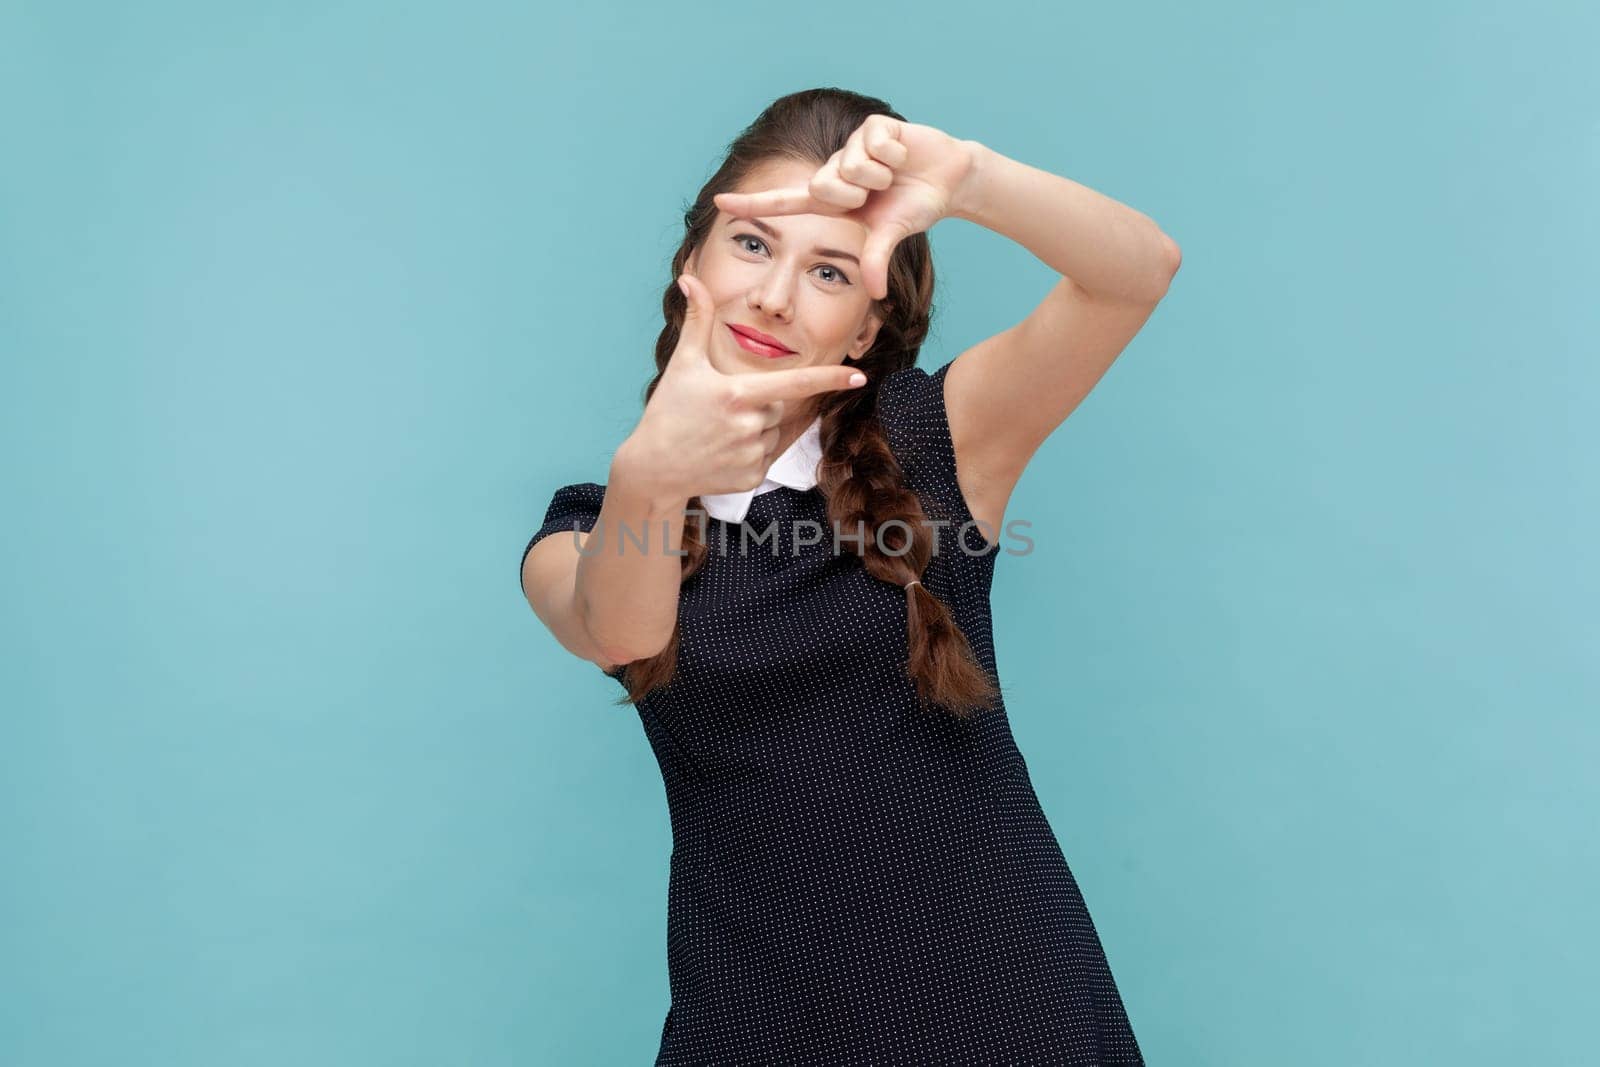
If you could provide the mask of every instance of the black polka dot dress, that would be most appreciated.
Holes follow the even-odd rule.
[[[1037,799],[1001,700],[966,720],[918,705],[906,665],[906,598],[903,589],[870,577],[847,543],[836,555],[821,490],[779,487],[755,495],[743,524],[707,519],[708,558],[679,592],[680,653],[675,681],[635,705],[665,782],[673,841],[668,882],[666,943],[671,999],[656,1064],[1142,1064],[1143,1060],[1085,902]],[[880,386],[879,416],[893,451],[931,519],[947,519],[923,583],[952,610],[982,664],[995,673],[989,594],[999,544],[988,544],[971,521],[958,485],[943,396],[946,365],[931,375],[917,367],[895,373]],[[529,546],[546,536],[594,527],[604,487],[585,482],[559,488]]]

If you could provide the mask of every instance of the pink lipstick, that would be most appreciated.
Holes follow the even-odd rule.
[[[729,324],[729,328],[737,343],[748,351],[770,358],[779,358],[794,354],[770,336],[747,327]]]

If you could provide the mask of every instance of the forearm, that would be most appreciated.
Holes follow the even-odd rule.
[[[1070,179],[1015,161],[975,141],[966,141],[973,153],[973,165],[952,203],[950,216],[966,219],[1018,242],[1056,271],[1092,294],[1135,301],[1154,301],[1162,298],[1178,265],[1179,249],[1150,217]]]
[[[590,637],[614,662],[625,663],[651,656],[665,647],[675,627],[682,568],[684,511],[689,501],[658,496],[637,476],[629,441],[613,457],[601,512],[583,547],[576,574],[574,603]]]

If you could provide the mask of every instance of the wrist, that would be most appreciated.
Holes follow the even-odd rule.
[[[648,519],[667,518],[681,518],[689,498],[662,483],[650,460],[652,454],[648,442],[632,434],[618,448],[613,457],[608,478],[608,489],[614,487],[645,504]]]
[[[992,151],[976,140],[963,140],[959,143],[969,156],[967,171],[951,196],[949,216],[976,222],[984,209],[985,197],[985,188],[995,155]]]

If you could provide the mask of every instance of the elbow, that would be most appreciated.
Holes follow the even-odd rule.
[[[607,662],[619,667],[627,665],[640,658],[618,649],[614,646],[598,645],[596,647],[600,655]]]
[[[665,646],[644,650],[619,644],[596,641],[595,646],[600,653],[610,662],[618,665],[625,665],[638,661],[652,658],[660,653]]]
[[[1172,238],[1157,228],[1156,233],[1159,249],[1159,262],[1151,264],[1152,276],[1150,280],[1150,295],[1146,300],[1151,304],[1156,304],[1164,299],[1170,290],[1171,283],[1181,265],[1181,250]]]
[[[583,629],[592,647],[610,662],[620,665],[654,657],[665,648],[672,635],[668,633],[665,639],[658,641],[640,640],[638,635],[623,636],[596,630],[585,616],[583,620]]]
[[[582,620],[584,634],[591,649],[601,655],[609,662],[620,665],[644,658],[637,649],[630,647],[628,642],[614,638],[609,634],[596,631],[585,616]]]
[[[1169,279],[1176,274],[1181,265],[1181,250],[1178,244],[1166,232],[1161,232],[1160,236],[1166,256]]]
[[[602,635],[595,634],[591,629],[589,635],[590,642],[597,651],[609,661],[620,665],[632,662],[642,657],[634,650],[628,647],[626,643],[610,639]]]

